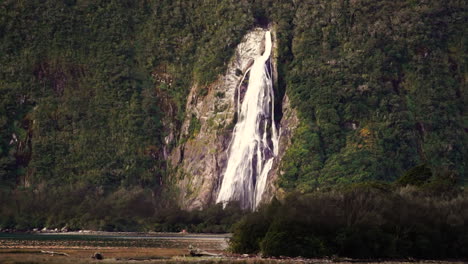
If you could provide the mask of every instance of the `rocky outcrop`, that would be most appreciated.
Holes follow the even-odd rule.
[[[227,160],[227,150],[231,141],[232,131],[236,122],[237,95],[240,86],[247,69],[252,65],[254,58],[263,53],[265,29],[257,28],[247,34],[237,48],[235,54],[229,63],[225,74],[212,84],[206,87],[195,85],[190,91],[186,107],[186,116],[183,124],[178,146],[174,148],[168,157],[169,162],[176,171],[176,180],[182,207],[189,209],[200,208],[215,201],[218,193]],[[291,133],[291,128],[283,128],[283,126],[289,126],[297,120],[294,112],[287,103],[281,124],[280,157],[288,144]],[[273,181],[269,180],[265,199],[270,199],[274,191]],[[276,168],[270,172],[271,175],[276,175]],[[275,44],[275,37],[273,33],[273,41]],[[288,102],[286,96],[283,101]],[[276,69],[274,69],[274,75],[276,75]],[[275,163],[275,168],[279,166]]]
[[[277,179],[281,172],[280,169],[281,161],[285,154],[288,147],[290,146],[292,137],[295,130],[299,124],[299,120],[297,116],[295,109],[291,105],[289,99],[286,94],[283,98],[282,106],[283,114],[282,118],[280,122],[279,141],[279,147],[278,156],[274,161],[272,168],[268,176],[267,183],[262,199],[263,202],[269,202],[275,195],[277,191],[275,183]]]

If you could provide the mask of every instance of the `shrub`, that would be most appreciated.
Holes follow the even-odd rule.
[[[468,205],[468,198],[464,192],[453,195],[433,195],[423,187],[409,187],[396,188],[390,185],[374,183],[368,183],[333,189],[326,192],[318,192],[307,194],[290,194],[281,203],[277,202],[243,218],[234,228],[231,243],[231,250],[238,253],[261,253],[266,256],[286,256],[321,257],[333,255],[356,258],[400,258],[404,257],[427,258],[459,258],[468,257],[466,248],[460,245],[466,242],[468,230],[464,223],[468,221],[468,215],[463,207]]]

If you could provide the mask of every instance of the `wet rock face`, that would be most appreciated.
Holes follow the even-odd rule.
[[[299,124],[299,120],[295,111],[290,104],[289,98],[285,95],[283,99],[282,104],[283,115],[279,125],[280,129],[279,134],[279,142],[278,157],[274,161],[272,168],[268,175],[266,187],[262,199],[263,202],[269,202],[275,195],[277,190],[275,183],[278,177],[278,173],[281,165],[281,161],[285,154],[287,149],[291,145],[291,140],[295,130]]]
[[[227,161],[228,150],[232,135],[232,131],[237,121],[236,113],[239,102],[237,93],[244,84],[241,83],[247,70],[252,64],[255,58],[264,52],[264,43],[265,29],[255,29],[247,34],[237,48],[235,54],[229,63],[225,75],[219,77],[217,81],[207,87],[193,86],[189,94],[186,107],[186,116],[182,128],[180,142],[184,142],[173,149],[167,158],[172,167],[176,169],[177,185],[179,192],[179,200],[182,206],[187,209],[200,208],[216,201],[218,193]],[[269,199],[274,192],[271,188],[273,182],[267,181],[268,186],[265,195],[265,199]],[[270,175],[276,174],[276,169],[272,169]],[[282,153],[281,141],[279,149]],[[274,75],[277,71],[273,69]]]

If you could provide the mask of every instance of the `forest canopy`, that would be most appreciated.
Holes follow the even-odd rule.
[[[276,32],[278,43],[278,104],[286,93],[299,115],[300,123],[282,162],[276,187],[282,191],[308,193],[324,188],[374,180],[419,185],[441,181],[443,186],[466,186],[467,129],[466,98],[468,31],[466,2],[461,0],[393,1],[349,0],[243,0],[239,1],[223,0],[188,1],[184,0],[97,0],[6,0],[0,2],[0,207],[3,226],[19,226],[36,221],[38,225],[66,223],[98,201],[105,208],[121,208],[138,201],[158,209],[175,203],[177,195],[171,186],[177,180],[164,155],[178,143],[188,93],[193,85],[207,86],[223,73],[238,43],[248,30],[270,24]],[[67,205],[56,203],[58,197],[67,197],[63,202],[75,206],[76,211],[67,211],[70,215],[47,216],[47,211],[28,210],[42,200],[48,208],[62,209]],[[105,228],[106,215],[75,219],[74,225]],[[127,210],[127,214],[138,214],[135,223],[142,223],[147,214]],[[166,137],[175,132],[174,140],[167,144]],[[122,204],[111,202],[115,197],[123,200]]]

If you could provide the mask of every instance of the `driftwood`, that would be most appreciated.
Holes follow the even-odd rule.
[[[197,248],[195,248],[190,245],[189,248],[189,254],[194,257],[200,257],[204,256],[217,257],[222,256],[219,254],[212,253],[205,251],[201,250]]]
[[[155,256],[149,256],[147,257],[140,257],[122,258],[116,258],[117,261],[143,261],[160,260],[166,260],[171,259],[171,257]]]
[[[46,254],[55,255],[66,256],[70,256],[66,253],[58,252],[51,251],[47,251],[41,250],[41,252],[39,253]]]

